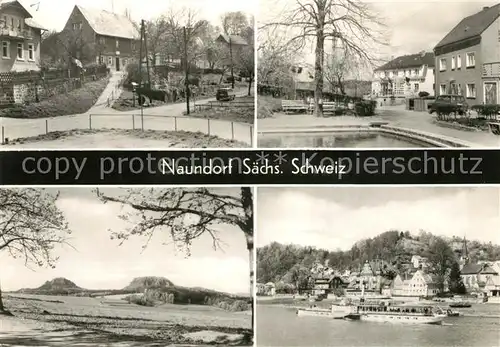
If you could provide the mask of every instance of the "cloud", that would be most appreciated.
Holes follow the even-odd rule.
[[[259,246],[275,241],[283,243],[295,243],[301,245],[309,245],[329,249],[348,249],[355,242],[363,238],[372,237],[389,230],[399,230],[415,232],[422,230],[445,236],[465,235],[469,238],[500,243],[500,236],[496,231],[500,225],[499,210],[499,189],[458,190],[455,194],[439,194],[428,188],[429,195],[426,199],[420,196],[423,188],[416,188],[415,200],[391,200],[391,190],[385,187],[385,198],[381,198],[378,204],[358,205],[335,201],[336,188],[325,188],[323,198],[307,193],[307,189],[296,191],[289,189],[280,193],[276,188],[272,194],[265,194],[265,188],[260,188],[259,193],[263,191],[263,198],[258,197],[258,214],[257,221],[258,227],[257,242]],[[350,200],[358,200],[362,189],[355,189]],[[380,196],[383,196],[384,188],[379,188]],[[348,188],[344,188],[343,196]]]

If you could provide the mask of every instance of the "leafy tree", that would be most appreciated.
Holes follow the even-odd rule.
[[[58,258],[53,253],[56,246],[67,243],[67,236],[71,233],[63,214],[55,204],[59,195],[48,194],[44,189],[27,189],[0,189],[0,251],[5,252],[14,258],[23,259],[27,266],[32,265],[40,267],[48,266],[54,268]],[[5,311],[0,290],[0,311]]]
[[[222,247],[218,234],[217,226],[224,224],[238,227],[245,236],[249,256],[250,272],[250,294],[253,299],[253,284],[254,280],[253,263],[254,236],[253,203],[253,195],[250,187],[241,187],[239,196],[230,195],[206,188],[172,188],[124,189],[124,194],[117,196],[112,196],[104,194],[97,189],[96,194],[103,203],[117,203],[131,208],[131,212],[125,212],[119,217],[132,223],[132,227],[122,230],[112,231],[112,237],[119,240],[121,244],[134,236],[146,236],[150,240],[157,231],[167,232],[175,244],[189,256],[191,246],[193,241],[203,235],[209,235],[213,242],[213,247],[216,251]]]
[[[449,269],[456,263],[455,256],[451,248],[447,242],[443,239],[439,237],[436,237],[430,246],[427,252],[427,256],[430,266],[430,271],[436,276],[437,280],[437,285],[441,292],[444,292],[446,279],[448,274]]]
[[[224,34],[229,35],[241,35],[243,31],[250,26],[249,20],[246,14],[240,11],[235,12],[230,12],[224,13],[221,17],[221,21],[222,27]]]
[[[451,267],[451,268],[449,276],[449,283],[450,281],[449,289],[452,293],[461,294],[465,294],[466,292],[466,288],[460,275],[460,268],[458,262],[454,261]]]

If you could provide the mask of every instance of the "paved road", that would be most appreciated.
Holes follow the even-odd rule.
[[[103,128],[140,129],[142,124],[144,129],[159,130],[179,130],[209,134],[230,140],[232,139],[252,145],[253,135],[253,128],[250,124],[218,120],[210,120],[183,116],[186,107],[185,103],[171,104],[143,109],[143,118],[140,110],[134,110],[122,112],[105,106],[101,100],[107,99],[108,92],[115,88],[117,77],[113,77],[103,95],[92,109],[83,114],[37,119],[28,119],[0,118],[0,123],[4,128],[4,136],[11,139],[35,136],[53,131],[62,131],[74,129]],[[196,102],[196,104],[204,104],[216,99],[212,98]],[[245,91],[237,91],[237,97],[246,95]]]

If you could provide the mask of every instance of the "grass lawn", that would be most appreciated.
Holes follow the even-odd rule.
[[[281,111],[281,103],[282,99],[278,98],[274,98],[271,96],[264,96],[258,95],[257,100],[258,107],[257,118],[259,119],[272,117],[274,113]]]
[[[254,124],[254,107],[236,107],[229,106],[225,107],[215,107],[194,112],[189,115],[193,117],[218,120],[231,121],[250,124]],[[240,101],[247,102],[254,102],[254,95],[241,97],[236,98],[236,102]]]
[[[245,143],[223,139],[216,136],[212,136],[202,133],[197,133],[182,131],[168,131],[117,129],[73,129],[75,130],[50,132],[50,133],[37,136],[15,139],[7,145],[19,148],[33,148],[33,145],[44,148],[126,148],[139,148],[143,147],[154,148],[194,148],[249,147]]]
[[[38,118],[53,117],[77,114],[85,113],[95,104],[108,84],[109,78],[103,78],[103,79],[85,84],[80,88],[65,94],[59,94],[41,102],[28,105],[15,105],[12,107],[4,109],[0,111],[0,117],[34,119]]]

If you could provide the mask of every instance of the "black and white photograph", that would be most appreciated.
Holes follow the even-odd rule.
[[[25,188],[0,188],[0,260],[2,264],[0,302],[0,346],[176,346],[217,345],[253,346],[253,192],[251,188],[111,188],[95,189],[74,187],[57,189]]]
[[[254,14],[257,0],[240,1],[226,0],[143,1],[121,0],[0,0],[0,27],[2,51],[0,62],[0,111],[1,139],[5,149],[32,148],[76,149],[81,148],[188,148],[253,147],[255,102],[255,84]]]
[[[261,0],[259,8],[267,8],[258,15],[258,65],[257,108],[258,147],[267,148],[425,148],[429,147],[496,148],[500,146],[499,100],[500,62],[500,4],[481,1],[392,1],[388,2],[355,0]]]
[[[364,187],[258,188],[257,207],[256,336],[257,346],[360,346],[479,347],[499,345],[500,305],[500,189],[496,187],[463,188],[449,187]]]

